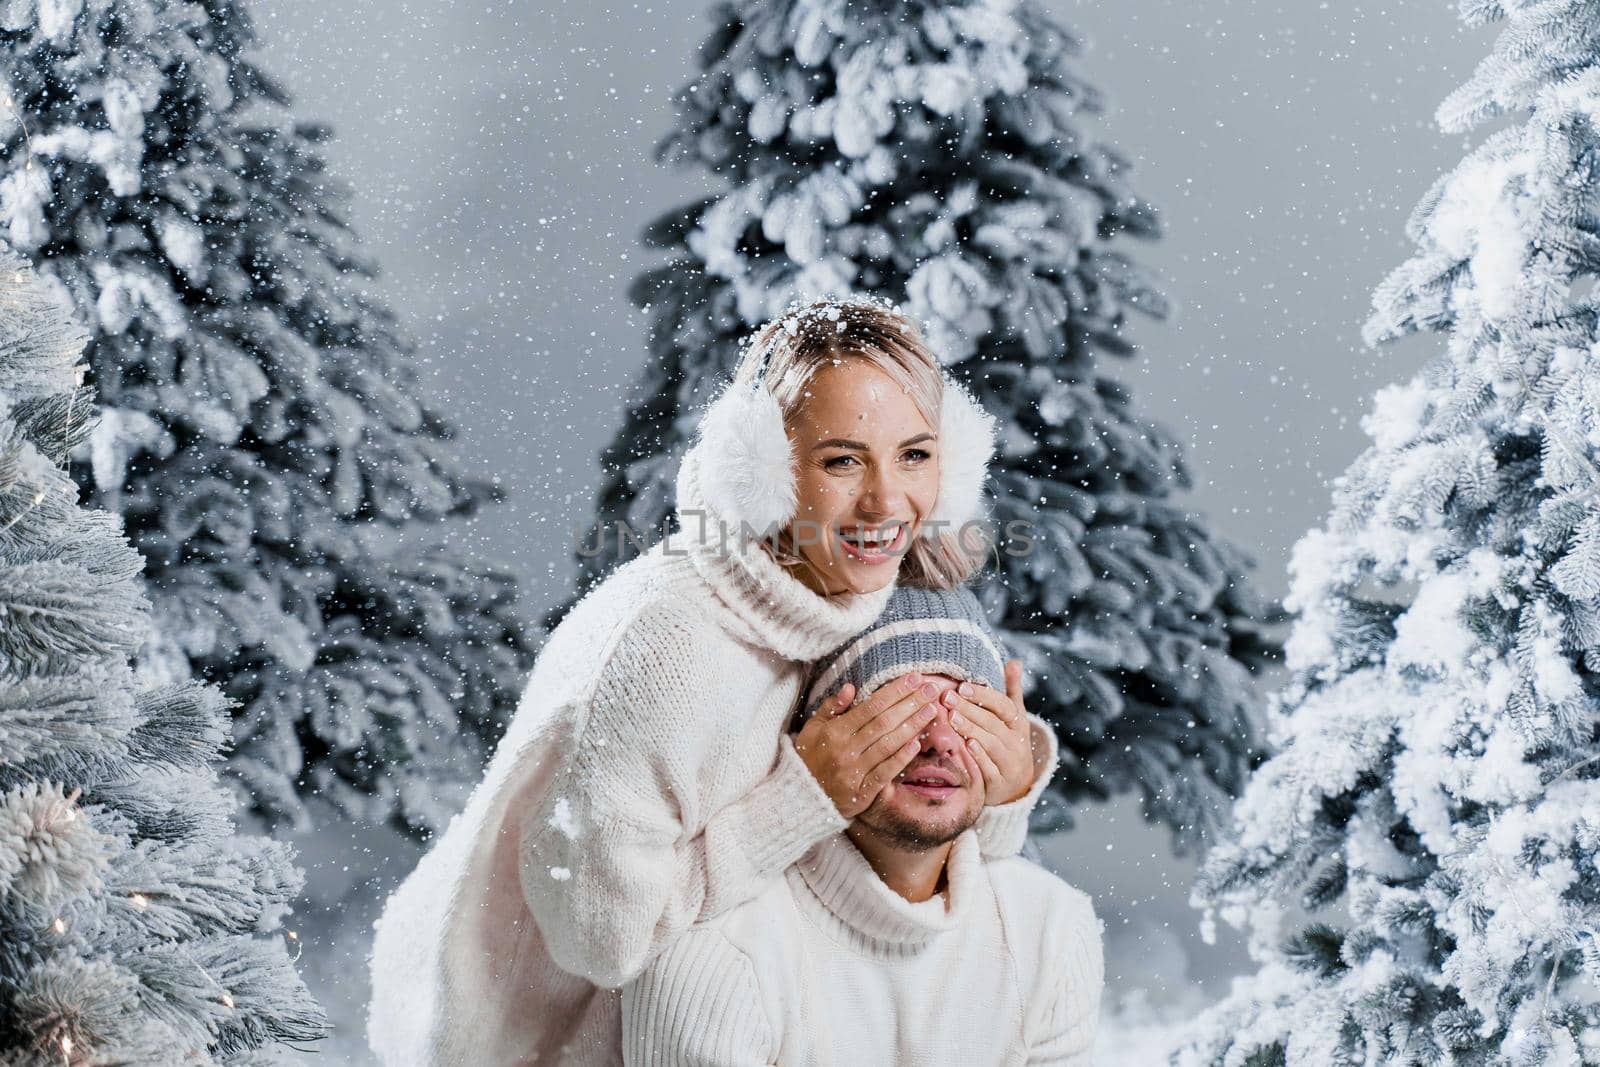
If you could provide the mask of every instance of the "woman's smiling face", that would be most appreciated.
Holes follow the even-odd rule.
[[[871,592],[891,582],[908,547],[936,503],[939,483],[938,445],[934,430],[907,392],[888,374],[865,361],[846,357],[817,368],[787,429],[797,464],[797,511],[792,529],[796,549],[809,564],[795,567],[794,576],[822,595]],[[882,544],[871,541],[881,532],[894,535]]]

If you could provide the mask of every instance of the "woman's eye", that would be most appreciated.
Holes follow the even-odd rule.
[[[908,449],[903,455],[904,459],[914,464],[919,464],[931,458],[932,453],[924,449]],[[825,461],[824,466],[829,469],[839,468],[846,464],[858,462],[855,456],[848,455],[841,455]]]

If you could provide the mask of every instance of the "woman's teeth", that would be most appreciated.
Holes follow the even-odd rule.
[[[879,547],[891,543],[898,537],[901,527],[897,526],[879,531],[861,534],[850,534],[841,532],[841,536],[852,543],[866,547]]]
[[[874,564],[880,564],[892,558],[891,553],[899,548],[906,535],[904,523],[869,534],[848,534],[841,530],[840,536],[845,554],[855,559]]]

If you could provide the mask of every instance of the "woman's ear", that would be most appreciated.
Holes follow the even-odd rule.
[[[747,524],[760,538],[776,532],[793,519],[797,506],[797,488],[792,449],[778,402],[762,383],[730,383],[707,409],[699,424],[698,441],[701,489],[707,505],[738,534],[740,525]]]
[[[982,494],[989,464],[995,449],[996,418],[981,407],[966,388],[945,374],[938,442],[940,470],[938,501],[926,520],[941,522],[940,533],[953,532],[978,516],[981,510]]]

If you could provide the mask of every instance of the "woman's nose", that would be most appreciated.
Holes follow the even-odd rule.
[[[900,472],[880,466],[868,475],[857,501],[858,510],[875,517],[890,517],[904,514],[903,506],[908,496],[903,480],[904,476]]]

